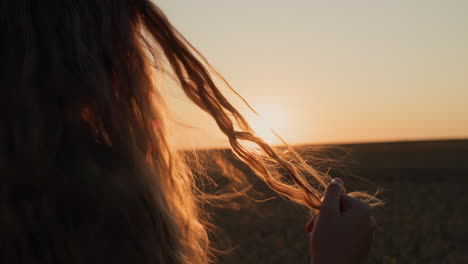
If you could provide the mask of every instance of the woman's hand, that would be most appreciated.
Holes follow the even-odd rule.
[[[355,198],[343,194],[344,187],[341,179],[335,178],[328,187],[319,213],[307,224],[307,231],[310,232],[309,239],[309,247],[312,264],[354,264],[366,262],[373,238],[373,234],[375,227],[375,220],[371,217],[370,206],[367,204]]]

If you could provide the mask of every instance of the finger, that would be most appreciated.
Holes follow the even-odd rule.
[[[355,215],[355,216],[366,217],[370,218],[370,216],[371,208],[369,204],[358,199],[347,195],[342,195],[340,201],[340,205],[341,213],[349,213]]]
[[[340,200],[340,210],[342,213],[347,211],[354,207],[354,205],[357,201],[357,199],[353,197],[346,195],[341,195]]]
[[[335,178],[328,186],[325,195],[321,208],[321,212],[331,213],[338,214],[340,213],[340,197],[344,189],[343,184],[344,186],[343,181],[339,178]]]

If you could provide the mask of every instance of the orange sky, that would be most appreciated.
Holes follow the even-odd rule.
[[[351,142],[421,139],[468,138],[468,15],[468,1],[433,1],[429,0],[397,1],[356,0],[326,1],[298,0],[294,1],[256,0],[221,1],[217,0],[162,0],[157,2],[174,24],[212,63],[228,80],[237,91],[266,117],[263,121],[253,120],[252,125],[270,140],[265,131],[270,125],[290,143]],[[171,130],[176,144],[183,147],[204,147],[225,145],[226,141],[218,131],[213,121],[190,104],[175,85],[168,85],[164,90],[176,119],[195,128],[172,125]],[[236,103],[245,113],[245,108],[236,99]]]

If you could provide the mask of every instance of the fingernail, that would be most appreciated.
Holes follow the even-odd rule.
[[[306,226],[306,231],[307,233],[311,233],[312,232],[313,224],[313,220],[312,220],[308,222]]]
[[[342,186],[344,186],[344,183],[342,179],[337,177],[338,178],[335,178],[331,181],[339,184]]]
[[[307,233],[311,233],[313,228],[314,223],[316,215],[315,215],[313,216],[312,216],[306,225],[306,231]]]

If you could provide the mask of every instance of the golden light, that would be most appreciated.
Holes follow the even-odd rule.
[[[251,126],[258,136],[262,137],[267,143],[273,145],[282,144],[281,140],[277,138],[271,130],[277,133],[284,138],[286,132],[288,128],[288,117],[287,113],[285,109],[279,105],[267,104],[261,105],[253,105],[253,108],[258,112],[260,116],[254,114],[248,115],[248,120]]]

